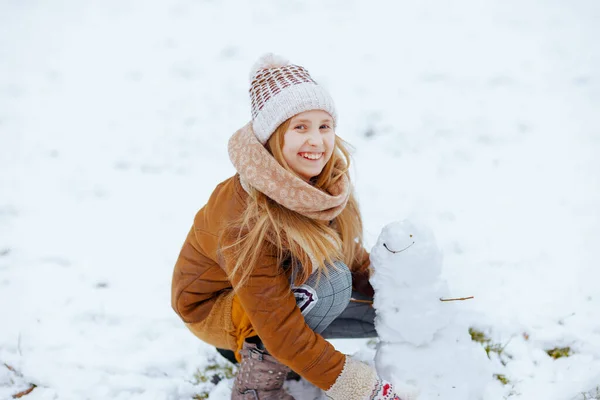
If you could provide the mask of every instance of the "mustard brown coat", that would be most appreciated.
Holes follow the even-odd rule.
[[[240,330],[239,317],[232,319],[231,310],[234,303],[239,303],[254,332],[259,335],[268,351],[278,360],[321,389],[326,390],[332,386],[342,371],[345,361],[345,355],[336,350],[331,344],[309,328],[296,304],[295,298],[290,289],[289,277],[277,263],[276,251],[266,251],[252,271],[251,277],[245,285],[239,286],[236,281],[229,281],[228,274],[233,266],[233,261],[223,256],[219,250],[219,236],[228,222],[239,216],[245,209],[248,195],[241,185],[238,174],[218,184],[207,204],[197,212],[191,229],[183,245],[175,266],[172,283],[172,307],[191,331],[203,340],[217,347],[237,350],[241,342],[239,336],[245,334]],[[351,267],[354,289],[369,295],[374,295],[368,280],[369,254],[361,247],[357,261]]]

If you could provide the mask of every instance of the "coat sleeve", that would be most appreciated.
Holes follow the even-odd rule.
[[[199,322],[207,316],[216,300],[218,292],[228,289],[229,285],[224,274],[218,264],[204,254],[201,250],[194,227],[192,227],[189,232],[179,254],[173,271],[171,291],[171,304],[173,309],[185,323]]]
[[[287,276],[277,264],[276,254],[266,251],[261,257],[259,263],[254,268],[249,279],[244,285],[240,285],[238,278],[234,277],[232,283],[236,294],[254,329],[261,339],[269,353],[279,361],[286,365],[317,387],[326,390],[332,386],[342,371],[345,363],[345,355],[338,351],[320,335],[310,329],[296,304]],[[229,273],[235,263],[220,256],[224,269]]]

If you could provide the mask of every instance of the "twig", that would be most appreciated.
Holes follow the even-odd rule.
[[[411,246],[415,244],[414,240],[410,245],[405,248],[401,250],[393,250],[389,249],[385,242],[384,244],[383,242],[383,246],[390,252],[395,254],[398,253],[402,252],[406,250],[411,247]]]
[[[373,301],[369,300],[362,300],[351,298],[350,300],[351,302],[362,303],[372,305],[373,303]]]
[[[458,298],[454,298],[446,299],[440,298],[439,300],[443,302],[456,301],[460,301],[472,299],[474,298],[474,296],[470,296],[468,297]]]
[[[5,363],[3,363],[6,368],[15,374],[19,377],[23,377],[23,375],[21,373],[11,366]]]
[[[30,384],[30,388],[13,395],[12,396],[13,399],[20,398],[32,392],[32,391],[38,386],[34,384]],[[23,375],[17,370],[13,367],[5,363],[3,363],[5,367],[16,375],[21,378],[23,378]]]
[[[31,384],[31,387],[23,391],[13,395],[12,397],[13,399],[20,398],[30,393],[37,387],[35,384]]]

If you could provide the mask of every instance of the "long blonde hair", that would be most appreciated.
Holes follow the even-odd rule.
[[[247,207],[240,217],[230,222],[219,238],[220,247],[228,258],[235,260],[235,264],[229,274],[230,281],[237,281],[237,285],[243,285],[248,279],[254,266],[259,262],[262,255],[269,254],[277,257],[277,265],[281,267],[287,261],[296,275],[296,284],[304,282],[315,268],[327,274],[326,264],[333,265],[334,260],[340,260],[350,267],[357,257],[357,245],[362,246],[362,234],[363,226],[358,204],[352,189],[346,207],[333,221],[332,225],[302,215],[281,205],[252,187],[248,198]],[[349,145],[336,135],[333,154],[319,175],[310,181],[317,188],[326,191],[347,173],[350,167],[350,154],[347,147]],[[265,147],[284,168],[294,173],[285,160],[283,154],[284,136],[291,122],[291,118],[280,125],[271,136]]]

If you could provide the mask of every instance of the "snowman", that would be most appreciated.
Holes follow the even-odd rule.
[[[403,400],[431,400],[435,399],[452,400],[483,400],[485,388],[493,379],[490,362],[481,346],[472,341],[466,325],[457,318],[463,299],[449,299],[448,285],[440,277],[442,266],[442,255],[430,230],[406,220],[386,225],[371,253],[372,276],[370,281],[375,290],[374,307],[376,311],[375,325],[380,339],[375,358],[375,364],[380,376],[394,384],[397,392]]]

